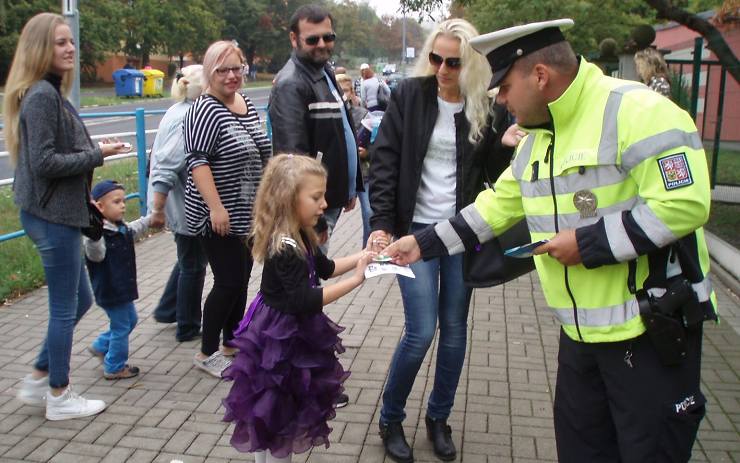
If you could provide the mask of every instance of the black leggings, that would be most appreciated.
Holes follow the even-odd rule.
[[[201,237],[201,241],[205,250],[214,280],[213,287],[208,296],[203,307],[202,342],[201,353],[210,356],[219,349],[220,335],[222,331],[224,344],[234,338],[233,334],[244,315],[248,294],[248,283],[253,263],[251,255],[251,249],[247,246],[245,238],[231,235],[223,237],[215,235]]]

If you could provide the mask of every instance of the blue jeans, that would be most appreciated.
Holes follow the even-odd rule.
[[[154,311],[154,317],[157,321],[170,323],[177,321],[176,337],[178,340],[191,338],[199,333],[201,326],[201,319],[202,315],[201,304],[202,294],[208,261],[200,240],[196,237],[174,233],[174,237],[177,248],[177,262],[173,268],[162,295],[157,306]]]
[[[69,383],[70,360],[74,327],[92,305],[92,294],[88,275],[84,263],[81,246],[81,234],[79,228],[49,222],[25,211],[20,211],[21,224],[39,252],[47,281],[49,306],[49,320],[46,338],[34,367],[41,371],[48,371],[50,388],[65,388]]]
[[[436,333],[438,318],[440,332],[433,389],[427,407],[427,416],[436,419],[446,419],[450,415],[466,352],[467,320],[471,291],[464,286],[462,274],[462,254],[453,256],[445,256],[427,261],[420,261],[410,266],[417,277],[413,279],[399,276],[398,281],[404,305],[405,323],[405,332],[394,354],[383,396],[383,405],[380,418],[381,423],[400,422],[405,419],[405,405],[420,367]],[[412,224],[411,232],[423,227],[419,224]]]
[[[365,191],[363,192],[357,192],[359,202],[361,210],[363,226],[363,239],[361,247],[364,249],[366,245],[371,231],[369,221],[372,214],[372,210],[370,206],[369,197],[369,185],[366,181],[364,185]]]
[[[103,307],[110,320],[109,330],[100,334],[96,340],[92,343],[92,347],[98,352],[105,354],[104,361],[104,369],[105,373],[112,374],[121,371],[127,363],[129,351],[129,336],[135,327],[138,321],[135,307],[133,302],[128,302],[119,305],[108,307]]]

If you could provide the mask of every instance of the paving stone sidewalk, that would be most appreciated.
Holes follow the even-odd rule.
[[[76,390],[88,397],[104,399],[110,407],[97,417],[58,422],[45,421],[42,409],[23,405],[14,398],[18,385],[34,360],[44,336],[48,314],[46,287],[33,292],[9,306],[0,307],[0,344],[4,349],[0,362],[0,462],[172,462],[206,462],[253,461],[251,456],[238,453],[228,444],[232,429],[222,422],[223,410],[220,403],[231,385],[192,368],[192,357],[199,345],[196,341],[179,344],[174,341],[174,326],[156,323],[151,316],[176,257],[171,234],[161,233],[137,245],[140,299],[136,303],[141,319],[131,338],[131,363],[141,367],[143,374],[133,379],[112,382],[102,379],[102,365],[85,351],[97,334],[105,329],[107,320],[103,311],[94,306],[76,328],[72,356],[72,382]],[[551,409],[557,368],[558,326],[548,311],[534,273],[500,287],[475,291],[471,308],[468,353],[450,422],[459,451],[458,462],[517,462],[556,461]],[[345,327],[343,363],[353,372],[346,384],[351,404],[337,413],[329,449],[319,448],[294,457],[295,462],[386,462],[377,429],[381,394],[392,353],[403,331],[403,310],[398,286],[392,276],[374,278],[326,309],[329,316]],[[740,321],[740,302],[716,282],[723,324],[705,326],[703,388],[709,402],[692,461],[740,462]],[[432,386],[434,363],[431,353],[422,367],[408,403],[405,428],[418,462],[436,462],[423,427],[424,405]],[[362,232],[359,211],[343,215],[332,239],[331,255],[345,255],[359,248]],[[262,267],[255,266],[250,283],[250,299],[257,290]]]

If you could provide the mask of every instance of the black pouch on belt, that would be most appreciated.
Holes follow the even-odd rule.
[[[684,321],[683,306],[689,304],[696,300],[696,296],[686,280],[682,279],[671,283],[665,294],[659,298],[654,297],[643,289],[636,292],[641,315],[649,337],[662,363],[667,366],[680,364],[685,358],[687,349],[686,332]]]

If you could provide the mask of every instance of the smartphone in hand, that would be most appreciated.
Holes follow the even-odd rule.
[[[522,258],[527,258],[533,256],[533,251],[540,246],[548,242],[549,242],[548,238],[539,241],[508,249],[504,251],[504,255],[509,257]]]

